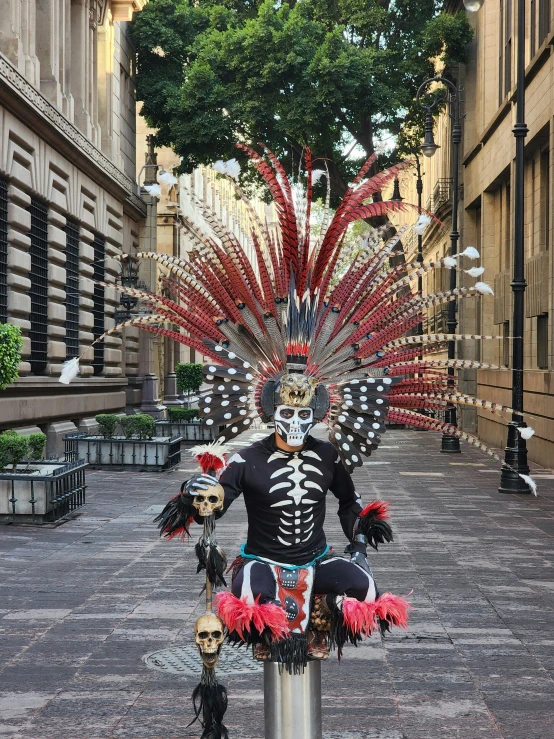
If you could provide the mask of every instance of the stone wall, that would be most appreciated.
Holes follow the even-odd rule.
[[[67,388],[57,381],[67,354],[67,318],[66,225],[69,219],[78,229],[78,353],[85,352],[94,339],[94,332],[114,327],[114,314],[119,306],[119,292],[109,286],[104,289],[105,305],[96,301],[97,325],[94,320],[95,243],[105,253],[102,262],[105,283],[114,284],[120,272],[118,255],[134,253],[139,247],[146,215],[146,205],[137,195],[135,180],[135,110],[131,61],[133,54],[126,21],[144,2],[102,2],[98,0],[49,0],[45,2],[7,0],[0,19],[0,175],[8,184],[8,322],[20,325],[25,339],[19,381],[2,393],[0,400],[0,429],[37,426],[48,433],[47,455],[54,456],[62,452],[62,434],[90,424],[94,414],[125,409],[128,378],[136,378],[139,371],[137,329],[105,338],[102,364],[94,368],[94,352],[90,349],[82,356],[80,377]],[[31,364],[31,201],[46,207],[47,271],[47,361],[44,369],[33,375]]]

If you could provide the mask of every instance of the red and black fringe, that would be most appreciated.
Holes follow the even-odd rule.
[[[160,531],[160,536],[163,536],[169,540],[175,537],[185,538],[190,536],[189,528],[194,519],[197,510],[193,506],[193,497],[184,493],[184,482],[180,493],[169,501],[161,512],[154,520]]]

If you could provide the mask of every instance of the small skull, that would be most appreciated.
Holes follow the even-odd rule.
[[[217,484],[209,487],[205,490],[198,490],[195,495],[192,505],[196,508],[200,516],[205,517],[213,515],[215,512],[223,509],[224,501],[224,491],[221,485]]]
[[[195,625],[195,641],[203,663],[208,668],[213,669],[218,661],[224,638],[224,628],[222,623],[218,617],[211,613],[206,613],[198,618]]]

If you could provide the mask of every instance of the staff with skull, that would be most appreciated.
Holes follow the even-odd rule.
[[[205,594],[205,613],[198,618],[195,624],[195,640],[202,662],[202,673],[200,682],[193,692],[192,698],[195,714],[194,721],[199,720],[203,728],[202,739],[228,739],[228,732],[222,721],[227,708],[227,692],[225,687],[217,681],[215,670],[220,654],[224,638],[224,625],[213,612],[213,589],[219,586],[226,586],[224,575],[227,562],[225,552],[218,546],[215,536],[216,513],[224,508],[224,491],[217,478],[226,465],[224,446],[216,443],[193,448],[192,452],[200,464],[202,474],[194,476],[194,488],[190,486],[191,480],[184,483],[179,494],[168,503],[162,512],[155,520],[168,539],[189,536],[189,526],[194,521],[203,522],[203,532],[195,548],[198,561],[197,572],[206,571]]]

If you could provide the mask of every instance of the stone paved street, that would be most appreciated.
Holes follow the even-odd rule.
[[[411,630],[346,650],[340,665],[334,656],[323,668],[324,739],[552,739],[554,735],[554,475],[535,468],[540,497],[498,495],[499,463],[464,445],[462,456],[440,455],[437,434],[397,430],[388,432],[378,453],[356,475],[357,486],[365,501],[379,497],[391,501],[395,542],[371,557],[380,587],[403,595],[413,589]],[[199,736],[198,726],[187,728],[191,715],[189,696],[198,679],[149,668],[142,658],[165,647],[191,645],[193,623],[201,611],[200,586],[192,545],[159,541],[151,519],[193,467],[187,457],[178,472],[163,474],[88,472],[88,502],[79,517],[58,527],[1,527],[0,532],[0,650],[0,736],[12,739],[190,739]],[[230,698],[227,722],[232,739],[260,739],[263,735],[262,675],[259,671],[225,676]],[[239,500],[218,527],[219,539],[231,560],[245,536],[244,507]],[[344,543],[332,498],[328,510],[328,538],[340,551]]]

